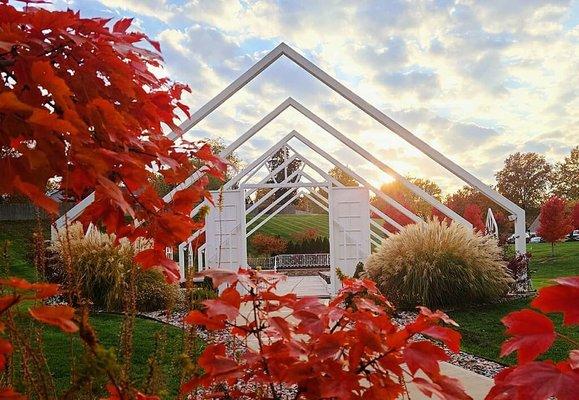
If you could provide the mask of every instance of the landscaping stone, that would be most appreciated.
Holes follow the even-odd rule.
[[[449,363],[464,368],[477,374],[492,378],[507,366],[475,355],[474,355],[461,351],[458,354],[453,352],[444,346],[442,346],[450,358]],[[395,322],[403,325],[408,323],[416,318],[417,313],[415,312],[402,311],[397,313],[393,318]],[[440,342],[436,344],[442,345]]]
[[[461,351],[457,354],[446,348],[444,349],[450,357],[449,363],[461,367],[478,374],[491,378],[506,367],[505,365],[477,356]],[[227,331],[222,331],[210,332],[200,329],[198,331],[200,338],[209,343],[225,343],[229,349],[241,348],[239,347],[245,345]],[[168,319],[165,311],[158,311],[139,314],[166,323],[179,327],[183,327],[182,319],[187,312],[173,312]],[[394,317],[394,321],[400,324],[405,324],[414,319],[418,315],[414,312],[404,312],[397,313]]]

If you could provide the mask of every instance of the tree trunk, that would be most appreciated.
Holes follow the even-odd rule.
[[[552,257],[553,257],[555,256],[554,251],[554,242],[551,243],[552,253]]]

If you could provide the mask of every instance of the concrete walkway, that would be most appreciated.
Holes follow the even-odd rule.
[[[330,295],[326,281],[318,275],[309,275],[305,276],[288,276],[287,279],[279,283],[276,292],[279,294],[295,293],[298,297],[311,296],[322,298],[328,298]]]
[[[487,377],[446,362],[441,362],[441,371],[443,374],[459,380],[469,395],[475,400],[483,400],[493,385],[493,380]],[[415,400],[432,399],[424,395],[417,387],[416,387],[411,383],[407,384],[410,399]]]
[[[468,394],[475,400],[483,400],[485,396],[493,385],[492,379],[449,363],[444,362],[440,364],[442,373],[459,380],[462,384]],[[293,292],[300,296],[317,295],[321,297],[329,297],[326,282],[318,276],[291,276],[278,287],[278,294],[284,294],[289,292]],[[416,400],[431,399],[420,392],[412,383],[407,383],[410,399]],[[251,318],[250,307],[242,307],[241,314]],[[253,348],[257,348],[257,340],[254,338],[249,338],[248,345]],[[288,316],[287,313],[282,310],[274,314],[284,317]],[[406,399],[409,397],[405,397],[401,399]]]

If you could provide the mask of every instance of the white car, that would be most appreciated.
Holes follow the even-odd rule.
[[[507,243],[512,244],[514,244],[517,236],[514,233],[507,238]],[[531,234],[530,236],[529,232],[526,232],[525,234],[526,242],[529,242],[530,240]]]
[[[543,238],[539,236],[535,236],[535,237],[530,238],[530,243],[542,243],[544,242]]]

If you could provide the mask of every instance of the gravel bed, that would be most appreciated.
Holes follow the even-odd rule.
[[[450,356],[449,363],[466,369],[481,375],[492,378],[507,366],[506,365],[461,351],[459,353],[455,353],[444,346],[443,347],[446,353]],[[399,312],[393,317],[394,321],[402,325],[406,324],[412,321],[416,318],[417,314],[416,312],[405,312]]]
[[[449,362],[454,365],[458,366],[487,377],[492,378],[499,372],[506,367],[499,363],[461,351],[459,353],[455,353],[444,347],[445,352],[450,356]],[[234,354],[236,350],[242,348],[245,344],[226,330],[209,332],[203,329],[199,329],[198,334],[201,339],[208,343],[225,343],[229,353]],[[165,311],[141,313],[139,315],[147,317],[182,328],[183,326],[182,320],[186,312],[173,312],[169,317]],[[393,318],[396,323],[405,324],[415,319],[417,312],[398,312]],[[294,397],[296,389],[289,387],[284,388],[278,388],[281,393],[283,399],[289,399]],[[195,397],[190,396],[191,400]],[[195,395],[199,396],[199,392]]]

